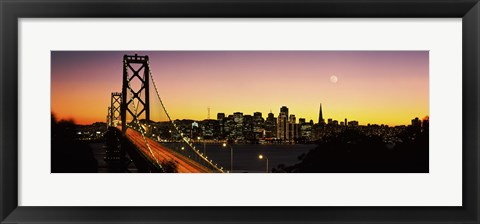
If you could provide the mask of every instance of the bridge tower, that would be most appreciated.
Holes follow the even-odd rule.
[[[121,113],[122,93],[118,92],[112,92],[111,95],[111,106],[109,107],[110,111],[109,112],[109,122],[110,120],[109,126],[115,126],[117,125],[113,122],[120,120],[121,114]]]
[[[111,126],[111,107],[108,107],[106,119],[106,123],[107,129]]]
[[[145,114],[145,118],[149,123],[150,119],[150,111],[149,88],[149,60],[148,56],[139,56],[136,54],[134,55],[124,55],[123,64],[123,74],[122,95],[121,110],[122,128],[122,132],[124,135],[126,131],[127,119],[127,112],[133,119],[133,121],[137,120],[142,114]],[[131,82],[136,79],[140,80],[141,87],[135,90],[131,87]],[[129,107],[132,103],[134,107],[142,106],[142,110],[134,112]],[[138,103],[138,105],[135,105],[135,99]],[[135,68],[139,65],[137,69]],[[132,74],[131,76],[128,74]]]
[[[127,141],[125,137],[127,126],[127,115],[131,116],[133,122],[138,121],[140,116],[145,115],[146,122],[150,122],[150,111],[149,88],[149,77],[150,73],[149,68],[149,60],[148,56],[140,56],[136,55],[124,55],[123,62],[123,76],[121,98],[120,113],[122,125],[122,141],[120,149],[120,162],[122,170],[126,170],[128,161],[126,159]],[[132,86],[138,79],[141,87]],[[141,105],[141,111],[138,110]]]

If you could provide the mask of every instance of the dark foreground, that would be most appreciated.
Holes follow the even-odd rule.
[[[385,144],[380,138],[367,136],[355,130],[348,130],[323,140],[315,145],[285,145],[233,144],[233,172],[267,172],[266,159],[258,159],[260,154],[269,159],[268,172],[291,173],[429,173],[428,129],[424,131],[415,133],[405,133],[406,138],[402,142],[393,144]],[[104,141],[91,142],[75,140],[76,125],[69,121],[57,121],[52,117],[52,173],[81,173],[110,172],[137,172],[135,165],[130,163],[127,170],[110,169],[104,159]],[[205,145],[200,143],[195,146],[202,151],[206,150],[206,155],[223,166],[225,170],[230,171],[230,149],[217,144]],[[165,143],[169,148],[182,147],[181,143]]]

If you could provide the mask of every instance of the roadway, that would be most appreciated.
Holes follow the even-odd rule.
[[[156,159],[162,164],[163,162],[172,161],[176,164],[177,172],[182,173],[210,173],[213,171],[189,158],[182,155],[166,147],[151,139],[146,138],[151,149]],[[141,152],[153,162],[155,162],[155,158],[152,158],[152,154],[146,145],[145,141],[140,133],[128,127],[126,134],[127,139],[131,141]],[[121,126],[119,129],[121,130]]]

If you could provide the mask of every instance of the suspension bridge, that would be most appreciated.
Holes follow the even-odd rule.
[[[153,75],[148,56],[140,56],[136,54],[134,55],[124,55],[123,60],[123,67],[122,92],[112,92],[110,105],[107,112],[107,119],[108,131],[106,136],[107,144],[106,160],[113,166],[118,167],[120,172],[125,171],[128,164],[132,161],[140,172],[168,172],[191,173],[224,173],[224,168],[218,165],[198,149],[194,145],[192,139],[182,132],[176,124],[171,118],[161,98]],[[150,80],[153,85],[160,107],[158,113],[165,113],[170,132],[175,133],[184,146],[180,147],[167,147],[158,136],[154,138],[150,128],[153,123],[150,119]],[[138,87],[131,84],[135,82],[140,84]]]

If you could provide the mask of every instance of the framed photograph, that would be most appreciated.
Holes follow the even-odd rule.
[[[162,172],[171,173],[405,173],[429,173],[429,51],[282,51],[278,50],[262,51],[159,51],[137,52],[107,51],[51,51],[51,102],[52,118],[51,173],[88,173]],[[105,94],[106,86],[122,91]],[[92,109],[102,105],[108,111]],[[308,103],[323,99],[319,105]],[[71,148],[76,150],[67,151],[63,148]],[[331,117],[342,116],[341,120]],[[117,66],[120,59],[123,65]]]
[[[292,1],[243,2],[231,1],[40,1],[1,1],[1,111],[0,115],[1,185],[0,211],[1,223],[131,223],[194,223],[198,222],[239,223],[385,223],[479,223],[478,99],[480,6],[477,0],[457,1]]]

